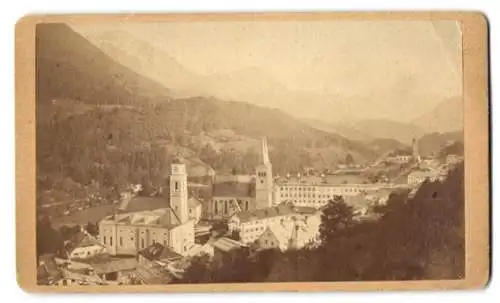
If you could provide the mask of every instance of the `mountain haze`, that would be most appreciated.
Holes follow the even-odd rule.
[[[426,132],[423,129],[412,124],[380,119],[368,119],[364,120],[354,120],[336,124],[332,124],[332,130],[337,132],[342,135],[348,137],[354,134],[359,138],[363,140],[384,139],[389,139],[396,140],[402,143],[409,144],[415,138],[422,136]]]
[[[458,131],[463,129],[463,102],[461,97],[454,97],[443,101],[430,111],[424,114],[412,122],[412,123],[421,127],[428,132],[449,132]]]
[[[115,193],[128,184],[137,183],[159,186],[164,179],[164,167],[174,153],[179,151],[190,159],[190,163],[200,163],[210,165],[220,173],[252,173],[256,164],[259,141],[263,135],[268,137],[273,168],[277,174],[293,171],[302,171],[306,166],[321,169],[333,167],[350,155],[359,163],[376,158],[377,151],[362,143],[348,139],[335,133],[319,130],[280,110],[239,101],[227,101],[219,98],[202,96],[185,98],[179,98],[171,89],[113,60],[119,56],[106,54],[65,25],[53,24],[38,28],[37,39],[37,52],[40,56],[37,60],[37,155],[37,177],[44,182],[40,189],[63,188],[67,178],[83,186],[94,181]],[[244,81],[248,74],[244,70],[238,78]],[[179,66],[177,72],[183,72]]]
[[[86,103],[131,104],[161,99],[168,95],[172,92],[160,84],[141,75],[118,63],[65,24],[44,24],[37,26],[36,34],[37,66],[37,98],[39,103],[45,103],[54,98],[65,98],[79,100]]]

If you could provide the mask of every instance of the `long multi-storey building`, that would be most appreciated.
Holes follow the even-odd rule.
[[[385,183],[367,183],[369,181],[358,175],[331,175],[319,177],[315,176],[310,176],[294,178],[287,178],[283,180],[278,180],[275,186],[275,204],[279,204],[285,202],[290,202],[297,206],[302,206],[318,208],[326,204],[336,196],[354,196],[382,189],[394,189],[404,186]]]

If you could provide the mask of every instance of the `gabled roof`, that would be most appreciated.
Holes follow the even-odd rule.
[[[134,212],[128,213],[123,213],[110,216],[104,219],[113,221],[117,223],[137,225],[154,225],[160,227],[171,228],[176,226],[180,224],[180,220],[175,213],[171,208],[162,208],[149,211]]]
[[[283,216],[295,213],[293,205],[289,204],[281,204],[277,206],[259,209],[248,211],[242,211],[237,213],[233,215],[239,218],[241,222],[246,222],[261,219],[274,217],[279,216]]]
[[[246,183],[238,182],[225,182],[221,183],[213,183],[213,191],[212,193],[213,197],[255,197],[255,187],[254,183],[250,182]]]
[[[104,274],[116,272],[132,270],[136,268],[137,264],[137,260],[134,258],[113,258],[109,257],[107,258],[96,258],[87,262],[94,270],[98,274]]]
[[[289,241],[291,239],[294,226],[293,222],[287,221],[288,222],[284,222],[269,224],[267,228],[276,238],[281,243],[285,243]]]
[[[73,236],[70,241],[74,244],[74,248],[86,247],[96,245],[103,246],[96,239],[89,235],[83,232],[79,232]]]
[[[308,225],[306,221],[300,220],[287,220],[277,223],[273,223],[268,225],[267,230],[273,234],[280,243],[284,243],[293,245],[295,241],[302,243],[311,238],[311,229],[317,229],[317,227]]]
[[[136,212],[156,209],[165,208],[169,206],[168,200],[162,198],[154,197],[134,197],[127,200],[123,200],[119,208],[120,212]]]
[[[147,259],[151,261],[156,260],[173,260],[181,258],[182,256],[169,248],[160,244],[161,243],[156,243],[139,252],[139,254],[143,256]]]

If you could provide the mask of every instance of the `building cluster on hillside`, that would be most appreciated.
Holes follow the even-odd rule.
[[[436,160],[420,158],[415,140],[412,154],[392,154],[387,156],[387,162],[410,163],[406,184],[397,184],[386,182],[372,183],[361,173],[365,168],[352,171],[318,175],[310,174],[274,178],[266,139],[262,139],[260,159],[253,175],[213,175],[213,183],[209,185],[211,194],[208,198],[203,198],[189,190],[188,171],[182,157],[175,157],[171,163],[166,190],[158,197],[142,197],[135,195],[125,195],[115,212],[100,219],[98,226],[98,236],[94,237],[83,230],[75,235],[67,244],[67,259],[45,257],[40,261],[39,271],[41,283],[62,285],[77,284],[164,284],[181,277],[191,258],[203,254],[215,258],[237,248],[267,249],[274,248],[282,250],[297,249],[310,245],[318,245],[322,211],[331,200],[341,195],[347,204],[354,207],[356,218],[363,218],[369,215],[369,211],[373,206],[386,204],[391,193],[400,189],[414,189],[425,180],[441,180],[449,168],[463,160],[460,156],[450,155],[443,164]],[[207,221],[226,220],[229,233],[236,233],[240,236],[238,241],[225,237],[212,237],[202,244],[195,238],[201,234],[210,234],[211,225]]]

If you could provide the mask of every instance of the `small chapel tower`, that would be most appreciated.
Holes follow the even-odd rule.
[[[180,156],[175,156],[171,164],[170,178],[170,189],[169,193],[170,199],[170,206],[173,210],[179,219],[181,224],[187,222],[189,218],[188,215],[188,198],[187,177],[186,168]]]
[[[269,159],[268,147],[267,143],[267,139],[264,137],[261,142],[261,148],[260,159],[259,163],[256,168],[255,191],[256,189],[256,209],[271,207],[273,204],[272,198],[273,194],[273,186],[272,165]]]
[[[419,153],[419,149],[417,140],[414,138],[412,141],[412,151],[413,159],[416,163],[420,163],[421,161],[421,159]]]

